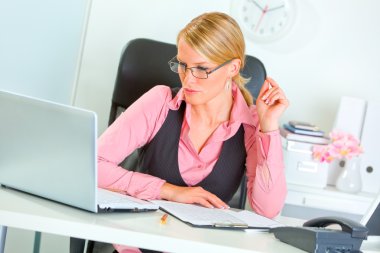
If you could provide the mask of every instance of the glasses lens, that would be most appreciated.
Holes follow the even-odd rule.
[[[185,73],[187,69],[189,69],[191,70],[191,74],[195,77],[201,79],[206,79],[208,78],[208,74],[206,70],[198,67],[188,68],[186,66],[186,64],[178,62],[178,61],[175,56],[174,58],[169,61],[168,63],[171,70],[176,73],[183,74]]]
[[[182,63],[178,62],[177,59],[173,58],[170,62],[169,60],[169,65],[171,70],[176,73],[184,73],[186,70],[186,66]]]
[[[208,74],[207,74],[206,70],[198,68],[191,68],[192,75],[197,78],[202,79],[206,79],[208,78]]]
[[[170,63],[169,61],[169,65],[171,70],[176,73],[179,73],[179,63],[171,61]]]

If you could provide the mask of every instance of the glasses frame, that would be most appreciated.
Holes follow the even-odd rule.
[[[184,66],[184,73],[183,73],[184,75],[189,68],[192,75],[192,76],[198,79],[208,79],[209,75],[213,73],[214,72],[232,61],[234,59],[231,59],[219,65],[213,69],[208,71],[204,70],[205,74],[206,72],[206,77],[204,78],[198,77],[194,75],[193,70],[194,69],[203,70],[198,68],[200,67],[188,67]],[[177,58],[177,56],[175,56],[167,63],[169,64],[169,68],[174,72],[180,74],[182,74],[182,73],[177,72],[172,69],[171,67],[171,63],[176,63],[180,65],[180,63]]]

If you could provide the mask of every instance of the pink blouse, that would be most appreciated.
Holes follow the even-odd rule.
[[[189,186],[193,186],[205,178],[212,170],[220,154],[223,142],[235,134],[242,123],[245,131],[245,147],[247,152],[246,165],[248,199],[253,211],[268,217],[274,217],[281,211],[286,195],[286,187],[280,135],[278,130],[267,133],[260,132],[256,107],[247,105],[239,89],[234,83],[233,88],[234,101],[229,121],[222,124],[217,128],[199,153],[194,148],[188,136],[191,119],[190,113],[191,105],[187,104],[183,123],[181,131],[178,156],[179,169],[182,177]],[[117,119],[100,137],[98,143],[98,181],[99,187],[117,190],[142,199],[158,199],[161,186],[166,182],[162,179],[145,174],[126,170],[118,165],[130,154],[136,149],[150,142],[161,127],[167,116],[169,108],[176,111],[184,100],[182,88],[173,99],[169,86],[156,86],[146,93],[121,114]]]

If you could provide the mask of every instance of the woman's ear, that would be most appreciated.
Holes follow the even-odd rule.
[[[229,72],[230,70],[230,76],[235,76],[240,72],[241,60],[239,59],[233,59],[231,62]]]

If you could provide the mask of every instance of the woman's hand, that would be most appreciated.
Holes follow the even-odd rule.
[[[160,197],[167,200],[176,202],[192,204],[198,204],[210,208],[221,208],[225,209],[230,207],[215,195],[205,190],[201,187],[183,187],[172,185],[174,184],[165,183],[161,188]]]
[[[258,113],[261,130],[263,132],[268,132],[273,131],[278,129],[278,121],[281,115],[285,110],[288,107],[289,103],[284,93],[277,83],[272,79],[268,77],[265,81],[260,91],[260,93],[257,99],[256,104],[257,111]]]

